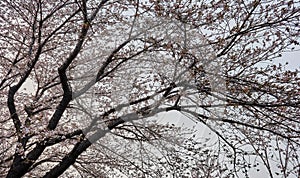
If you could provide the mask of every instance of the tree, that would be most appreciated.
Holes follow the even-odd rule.
[[[300,177],[299,152],[300,141],[299,128],[299,101],[300,85],[298,71],[289,71],[281,64],[273,64],[272,60],[281,57],[282,53],[294,50],[299,44],[299,32],[300,2],[296,0],[284,1],[251,0],[171,1],[144,1],[76,0],[50,1],[34,0],[30,1],[2,0],[0,4],[0,37],[1,49],[0,53],[1,137],[1,176],[13,177],[32,176],[57,177],[61,175],[65,177],[84,176],[104,177],[111,173],[125,176],[152,177],[172,176],[177,177],[232,177],[242,175],[248,176],[260,169],[271,177]],[[175,120],[182,116],[185,126]],[[207,129],[202,134],[198,133],[200,129]],[[187,127],[196,123],[196,128]],[[30,91],[26,90],[31,85]]]

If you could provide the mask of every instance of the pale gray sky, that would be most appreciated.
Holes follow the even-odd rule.
[[[300,48],[298,51],[290,52],[283,53],[281,58],[279,58],[273,61],[275,62],[279,62],[283,63],[288,62],[288,66],[287,64],[288,69],[294,70],[295,69],[300,69]]]

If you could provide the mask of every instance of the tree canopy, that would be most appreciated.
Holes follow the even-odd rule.
[[[300,151],[300,83],[298,70],[288,70],[285,64],[271,62],[282,58],[282,54],[299,50],[300,18],[300,0],[178,0],[174,1],[132,0],[125,1],[109,0],[32,0],[28,1],[16,0],[1,0],[0,5],[0,108],[1,112],[0,121],[0,175],[13,178],[20,177],[111,177],[115,175],[119,177],[250,177],[258,172],[268,177],[300,177],[299,155]]]

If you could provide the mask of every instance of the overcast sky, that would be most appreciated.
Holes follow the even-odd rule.
[[[280,63],[288,62],[288,66],[287,64],[288,69],[300,69],[300,48],[298,51],[290,52],[283,53],[281,58],[279,58],[273,61],[276,62],[282,62]]]

